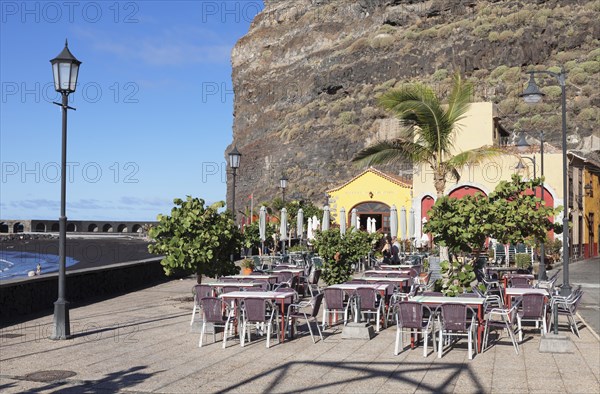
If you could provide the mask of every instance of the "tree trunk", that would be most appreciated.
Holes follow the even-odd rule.
[[[196,272],[196,276],[197,284],[201,284],[202,277],[202,273],[201,273],[199,265],[197,265]]]

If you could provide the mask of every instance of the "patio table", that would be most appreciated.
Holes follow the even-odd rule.
[[[550,295],[547,289],[525,288],[514,288],[510,287],[505,289],[504,293],[505,297],[505,304],[509,309],[511,306],[511,301],[513,297],[520,296],[526,293],[530,293],[541,294],[546,296]]]
[[[436,307],[444,303],[454,303],[463,304],[472,307],[477,308],[477,318],[478,322],[477,329],[477,350],[480,354],[482,346],[482,339],[484,328],[484,322],[483,305],[486,298],[466,297],[457,297],[435,296],[424,296],[420,295],[409,298],[412,301],[418,302]]]
[[[249,275],[234,275],[224,277],[227,278],[241,279],[248,278],[258,280],[262,280],[267,279],[270,284],[275,284],[277,279],[277,275],[251,274]]]
[[[334,289],[340,289],[346,291],[351,290],[353,291],[360,287],[364,288],[365,287],[372,288],[378,290],[383,300],[385,300],[385,297],[387,290],[390,285],[386,284],[379,284],[357,283],[344,283],[340,284],[336,284],[327,287]],[[358,322],[358,317],[355,313],[355,322]]]
[[[288,292],[276,292],[272,291],[260,292],[252,292],[240,291],[227,293],[219,295],[219,297],[225,300],[229,300],[233,303],[234,300],[242,300],[248,298],[259,298],[267,300],[279,301],[281,308],[281,314],[282,318],[280,324],[280,332],[282,333],[280,336],[280,342],[284,342],[285,318],[285,300],[290,299],[292,303],[294,300],[295,292],[292,290]]]
[[[409,270],[403,270],[397,269],[395,270],[371,270],[365,271],[365,274],[375,274],[383,276],[389,274],[408,273],[411,271]]]
[[[403,282],[409,282],[410,278],[406,277],[363,277],[359,279],[362,279],[368,282],[389,282],[395,284],[396,284],[404,290],[407,290],[403,288],[408,284]]]

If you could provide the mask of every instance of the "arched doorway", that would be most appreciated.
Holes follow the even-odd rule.
[[[366,231],[367,225],[367,220],[369,217],[375,219],[376,223],[376,229],[386,233],[390,233],[390,226],[389,222],[390,208],[387,204],[380,202],[364,202],[356,205],[348,211],[348,222],[350,222],[352,209],[356,208],[357,212],[357,216],[360,220],[360,228]]]
[[[487,193],[486,193],[481,189],[477,187],[473,186],[464,185],[456,188],[450,192],[448,196],[454,198],[461,198],[468,195],[473,196],[478,193],[483,194],[481,195],[487,196]]]
[[[138,224],[135,224],[132,229],[132,232],[137,233],[141,233],[142,231],[142,226]]]
[[[118,227],[117,231],[120,233],[124,233],[128,232],[128,230],[127,225],[123,224],[120,224]]]
[[[77,227],[76,226],[74,223],[68,223],[67,226],[66,231],[69,232],[73,232],[77,231]]]
[[[59,223],[56,223],[56,222],[52,224],[51,229],[52,232],[58,232],[60,227],[59,228]]]
[[[88,226],[88,232],[98,232],[98,226],[94,223],[93,223]]]
[[[37,223],[35,228],[35,232],[44,232],[46,231],[46,227],[44,223]]]
[[[111,224],[105,224],[103,227],[103,232],[108,232],[112,233],[113,232],[113,228]]]
[[[9,227],[7,223],[3,222],[1,223],[0,224],[0,233],[8,233],[9,231]]]
[[[24,225],[22,223],[18,222],[13,225],[13,232],[16,233],[20,233],[24,232]]]

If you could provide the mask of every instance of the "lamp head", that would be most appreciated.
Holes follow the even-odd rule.
[[[285,175],[282,175],[281,179],[280,177],[280,186],[283,190],[284,189],[287,187],[288,178]]]
[[[232,150],[228,153],[229,159],[229,164],[230,168],[235,169],[239,168],[240,164],[240,160],[242,155],[238,150],[236,146],[234,146]]]
[[[54,59],[50,60],[52,66],[55,89],[57,92],[69,94],[74,92],[76,88],[79,67],[81,63],[78,59],[75,58],[68,48],[68,43],[66,39],[64,48]]]
[[[534,72],[529,72],[530,77],[527,88],[523,92],[519,97],[524,97],[523,98],[526,103],[533,104],[538,103],[542,99],[545,94],[540,90],[535,81],[534,76]]]

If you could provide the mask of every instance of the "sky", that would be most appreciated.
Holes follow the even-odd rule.
[[[252,19],[263,7],[262,0],[212,1],[1,1],[0,33],[0,160],[1,164],[0,219],[58,219],[60,211],[61,108],[51,103],[61,98],[54,89],[50,60],[61,52],[67,38],[70,51],[81,63],[77,89],[70,97],[69,105],[77,109],[68,112],[66,216],[71,220],[155,220],[158,213],[169,213],[175,199],[191,195],[212,202],[226,199],[226,169],[224,151],[232,140],[233,100],[230,54],[235,42],[247,33]]]

